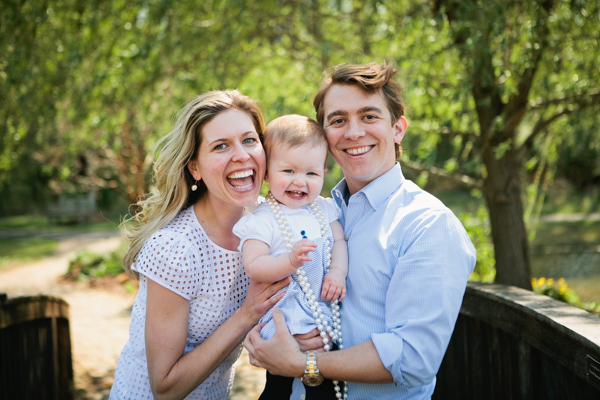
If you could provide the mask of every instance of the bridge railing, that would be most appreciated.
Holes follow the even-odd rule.
[[[600,318],[582,310],[551,298],[514,287],[496,284],[469,283],[454,333],[437,377],[437,384],[433,399],[497,399],[501,400],[512,399],[589,399],[600,400]]]

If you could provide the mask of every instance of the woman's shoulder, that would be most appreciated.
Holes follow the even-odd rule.
[[[193,213],[193,208],[191,207],[180,211],[171,221],[151,235],[144,245],[142,249],[146,248],[146,250],[159,246],[164,249],[171,247],[176,244],[180,244],[183,245],[186,241],[190,241],[194,238],[198,238],[198,236],[204,236],[204,233],[195,216]]]

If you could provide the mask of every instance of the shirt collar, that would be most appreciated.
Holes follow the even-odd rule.
[[[371,182],[354,195],[361,193],[365,196],[373,209],[377,209],[381,205],[402,185],[405,179],[402,173],[400,164],[397,161],[394,166],[389,170]],[[349,193],[345,177],[332,189],[332,195],[337,205],[341,208],[347,204],[345,200]]]

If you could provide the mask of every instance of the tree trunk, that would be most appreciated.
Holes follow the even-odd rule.
[[[526,289],[531,290],[528,242],[527,234],[523,218],[523,209],[519,176],[521,166],[517,159],[516,151],[511,148],[498,160],[492,147],[483,151],[483,156],[487,171],[487,177],[484,184],[484,194],[488,207],[493,242],[495,251],[496,269],[496,275],[495,282],[505,284],[512,285]]]

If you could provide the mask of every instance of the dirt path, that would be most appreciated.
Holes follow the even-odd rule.
[[[56,256],[36,262],[14,266],[0,271],[0,292],[7,294],[9,298],[41,294],[60,297],[69,303],[74,376],[77,400],[103,400],[107,399],[113,381],[114,371],[120,351],[127,340],[131,309],[135,295],[118,288],[91,288],[86,284],[75,284],[61,279],[67,270],[68,261],[80,250],[85,249],[96,252],[110,252],[119,246],[121,240],[112,233],[103,234],[97,233],[61,240]],[[248,365],[248,355],[244,352],[237,363],[236,381],[229,400],[257,399],[264,384],[264,371]]]

